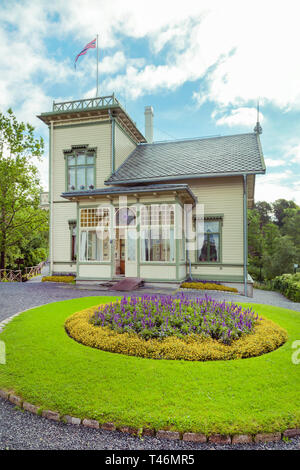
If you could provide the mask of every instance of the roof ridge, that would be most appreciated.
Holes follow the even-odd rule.
[[[201,140],[209,140],[225,138],[230,137],[238,137],[248,135],[253,135],[251,136],[257,135],[253,132],[246,132],[242,133],[233,134],[221,135],[216,135],[200,137],[188,138],[175,139],[171,140],[158,141],[151,143],[140,143],[136,146],[153,146],[163,144],[167,144],[185,142]]]

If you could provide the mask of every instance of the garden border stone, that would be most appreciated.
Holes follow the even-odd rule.
[[[158,430],[156,434],[156,438],[161,439],[176,440],[180,440],[181,438],[180,432],[164,430]]]
[[[251,434],[238,434],[232,436],[232,443],[233,445],[238,444],[242,444],[253,443],[253,439]]]
[[[64,419],[67,424],[78,425],[82,424],[81,423],[81,419],[76,417],[73,417],[69,415],[64,415],[63,419]]]
[[[39,410],[39,407],[36,406],[30,403],[26,402],[24,402],[23,405],[23,409],[29,412],[36,414],[38,414]]]
[[[95,420],[91,419],[84,419],[82,422],[83,426],[96,429],[99,429],[99,422]]]
[[[57,421],[57,422],[60,421],[60,414],[57,412],[56,412],[49,410],[43,410],[42,412],[42,416],[50,420]]]
[[[231,444],[231,439],[230,435],[226,434],[213,434],[209,436],[208,441],[208,442],[216,444],[221,445]]]
[[[206,443],[207,441],[207,437],[205,434],[199,433],[187,432],[183,434],[183,441],[191,442]]]

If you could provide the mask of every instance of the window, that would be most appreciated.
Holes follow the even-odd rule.
[[[80,245],[79,249],[80,255],[80,261],[110,261],[110,234],[109,230],[110,224],[110,208],[86,208],[80,210]]]
[[[164,205],[159,205],[143,206],[141,209],[141,261],[171,262],[175,262],[174,220],[175,216],[174,207],[175,206],[166,204]]]
[[[115,209],[115,225],[116,227],[120,227],[135,226],[136,224],[136,211],[134,207],[122,207],[118,209]]]
[[[80,226],[83,227],[110,227],[110,208],[98,207],[100,208],[91,208],[81,209],[80,220]]]
[[[95,183],[95,152],[90,150],[80,150],[70,153],[66,154],[67,164],[67,191],[80,190],[85,190],[94,189]]]
[[[77,246],[77,242],[76,231],[77,233],[76,227],[77,223],[73,220],[69,220],[70,239],[70,245],[71,245],[70,249],[70,253],[71,261],[76,261]]]
[[[221,220],[204,220],[204,233],[200,233],[200,225],[201,221],[197,221],[197,227],[198,249],[198,254],[197,259],[201,262],[220,262],[220,228]]]
[[[131,231],[128,232],[127,245],[127,257],[128,261],[136,261],[136,238],[133,236],[131,236]]]

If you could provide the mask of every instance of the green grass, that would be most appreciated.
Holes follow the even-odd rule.
[[[292,341],[300,339],[300,313],[285,309],[262,305],[255,305],[256,311],[279,324],[288,331],[289,341],[275,351],[259,357],[232,361],[192,362],[145,359],[104,352],[81,345],[67,336],[64,329],[64,319],[74,312],[113,299],[106,297],[88,297],[49,304],[25,312],[10,323],[0,337],[6,343],[7,355],[7,365],[0,365],[0,388],[14,391],[24,399],[40,407],[83,418],[94,418],[101,422],[112,421],[119,425],[144,426],[210,433],[266,432],[279,431],[300,425],[299,389],[300,385],[300,365],[294,365],[290,359],[294,351],[291,347]]]

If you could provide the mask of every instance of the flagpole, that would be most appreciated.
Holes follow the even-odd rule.
[[[97,46],[97,70],[96,74],[97,72],[96,83],[96,99],[98,96],[98,82],[99,84],[98,77],[98,70],[99,56],[98,41],[98,33],[97,36],[97,42],[96,40]]]

